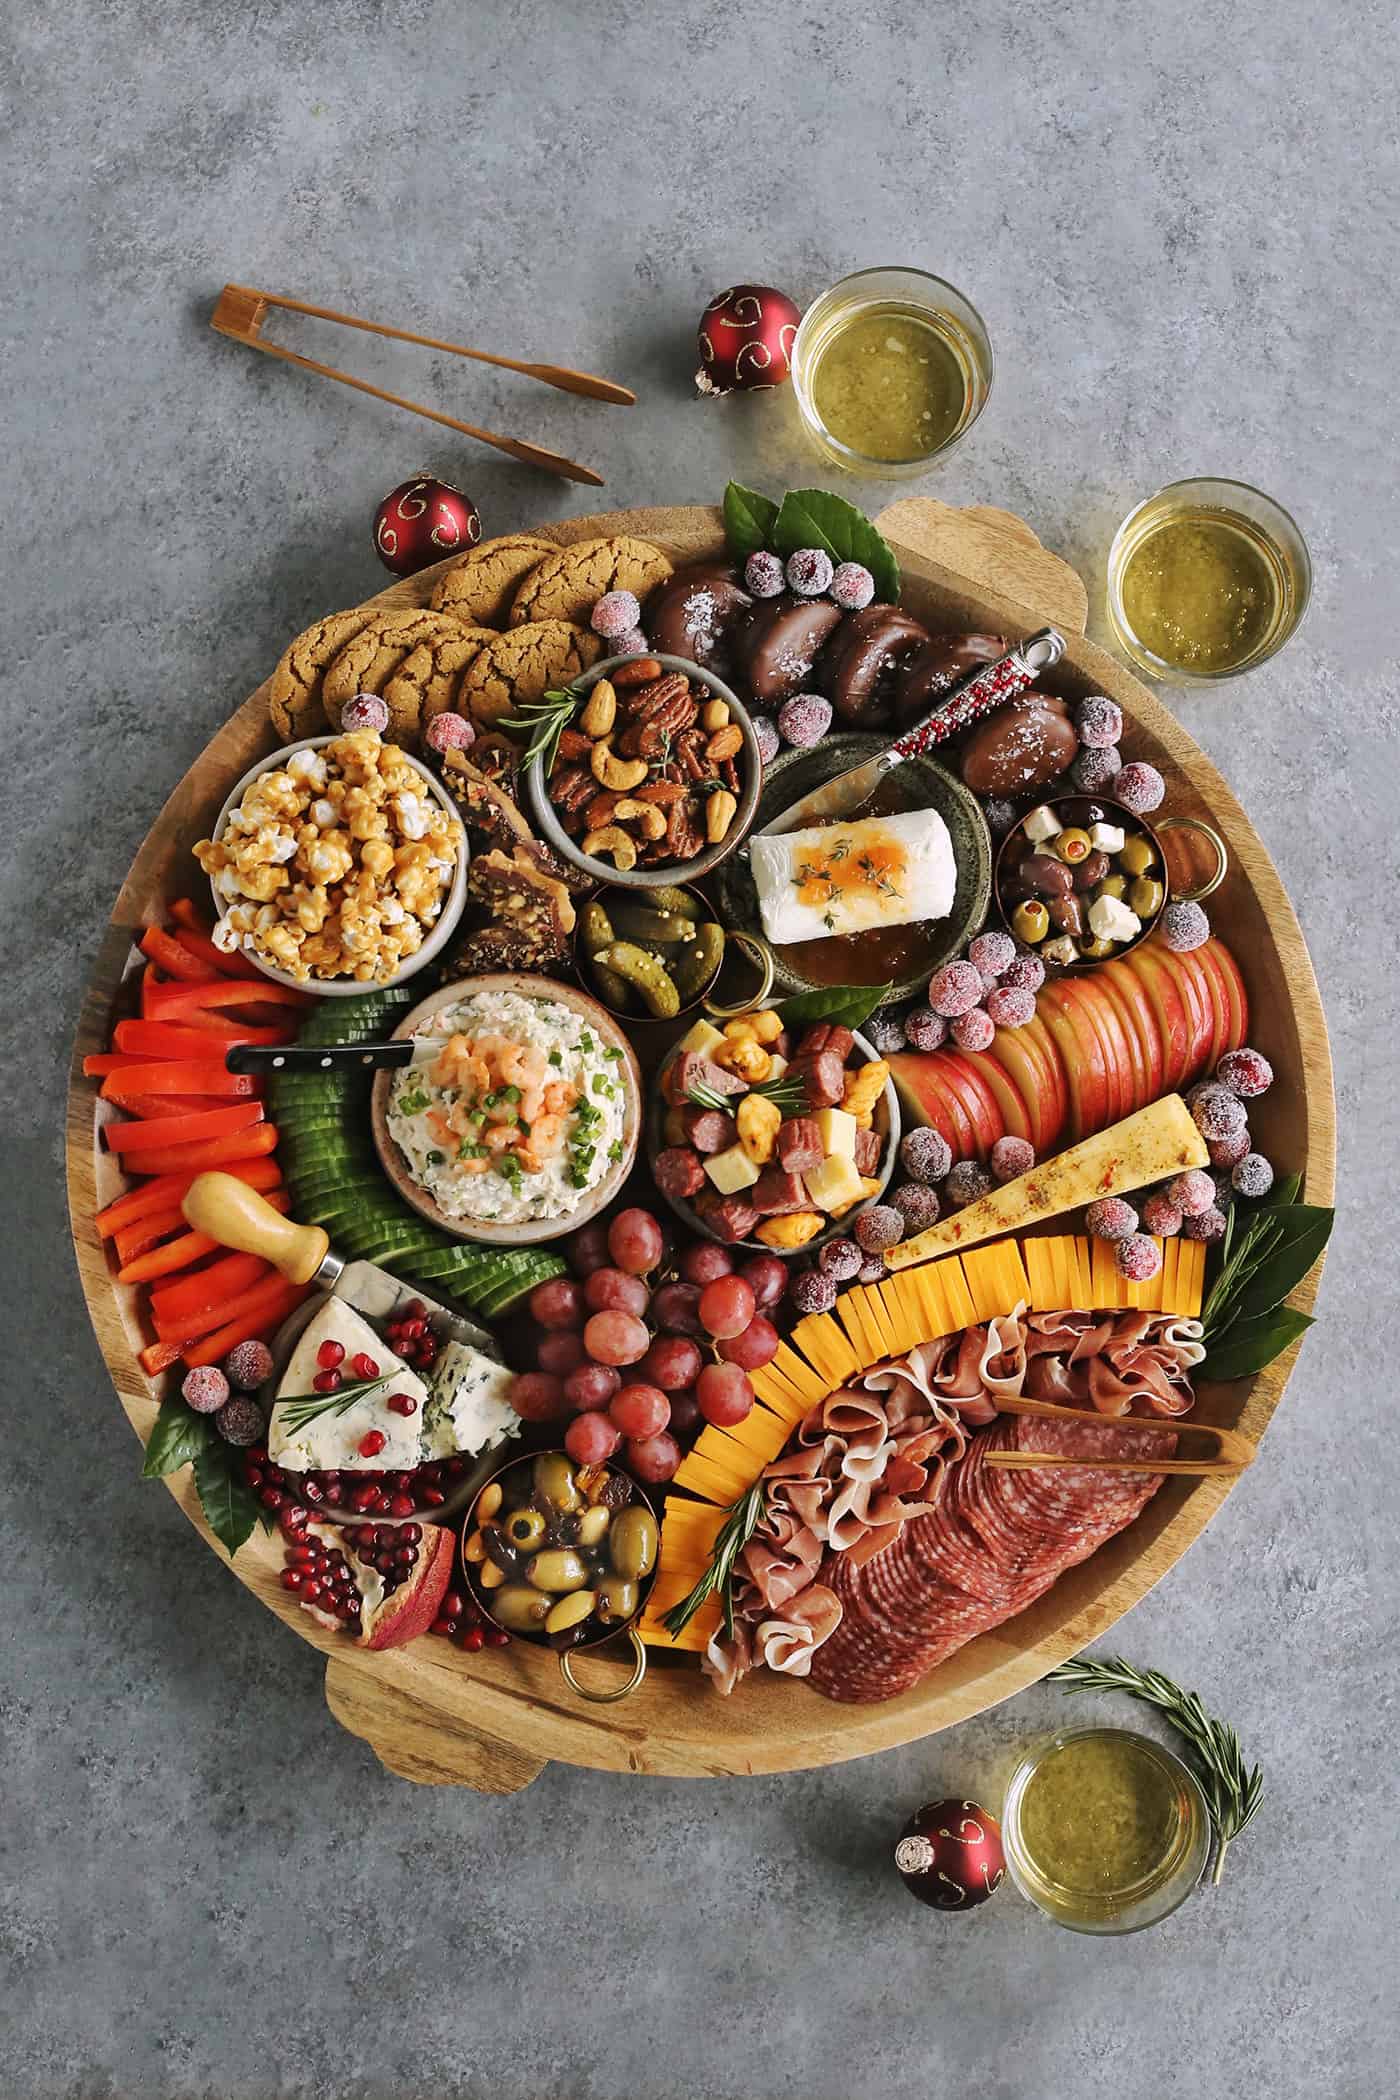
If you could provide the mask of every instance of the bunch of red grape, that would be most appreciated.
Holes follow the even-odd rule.
[[[643,1208],[627,1208],[609,1222],[596,1221],[578,1231],[564,1248],[576,1280],[558,1279],[536,1286],[528,1305],[539,1330],[535,1370],[516,1375],[511,1397],[517,1413],[532,1422],[569,1418],[564,1445],[578,1464],[603,1464],[618,1454],[640,1481],[656,1484],[671,1480],[702,1421],[730,1428],[746,1418],[755,1400],[749,1373],[772,1360],[780,1341],[770,1317],[787,1290],[787,1269],[776,1255],[754,1255],[737,1268],[730,1248],[704,1240],[688,1243],[663,1267],[667,1244],[659,1221]]]

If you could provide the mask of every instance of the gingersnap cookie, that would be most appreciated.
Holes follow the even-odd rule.
[[[423,642],[413,649],[383,687],[382,695],[390,711],[390,723],[416,724],[414,739],[419,740],[435,716],[454,707],[462,675],[484,645],[495,638],[496,630],[487,627],[462,625],[459,633],[437,642]],[[404,742],[408,735],[406,726],[397,741]]]
[[[672,563],[658,547],[641,539],[620,536],[580,541],[556,551],[530,571],[520,583],[510,609],[509,623],[512,627],[535,620],[558,619],[586,625],[595,600],[612,590],[629,590],[641,599],[672,574]]]
[[[311,625],[288,644],[272,675],[268,704],[270,717],[282,743],[290,743],[324,732],[325,722],[322,705],[322,683],[326,670],[343,648],[375,617],[373,610],[361,607],[331,614]]]
[[[527,533],[501,536],[479,544],[447,569],[434,586],[429,605],[466,621],[499,628],[505,626],[511,602],[526,573],[559,550],[554,543]]]
[[[385,689],[420,645],[436,649],[462,636],[465,624],[446,613],[410,607],[375,610],[362,628],[347,642],[325,672],[321,694],[323,709],[331,730],[339,730],[341,708],[358,693],[374,693],[384,697],[391,710],[387,736],[396,741],[417,741],[420,714],[411,690],[403,692],[397,712]]]
[[[586,628],[553,619],[524,623],[492,636],[467,667],[457,689],[456,706],[482,728],[490,728],[504,716],[512,715],[524,702],[540,698],[546,690],[565,685],[599,659],[605,644]]]

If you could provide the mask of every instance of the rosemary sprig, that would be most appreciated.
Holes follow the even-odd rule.
[[[716,1592],[720,1591],[725,1635],[732,1638],[734,1628],[731,1577],[738,1555],[766,1514],[766,1485],[761,1477],[731,1509],[714,1542],[708,1566],[690,1593],[665,1615],[662,1623],[672,1635],[678,1637],[704,1602]]]
[[[343,1414],[361,1398],[393,1382],[396,1372],[371,1379],[343,1384],[329,1393],[316,1392],[290,1396],[278,1403],[283,1414],[286,1427],[293,1431],[299,1431],[315,1420],[328,1413]]]
[[[805,1087],[802,1079],[782,1074],[776,1079],[755,1084],[748,1088],[748,1092],[772,1101],[785,1117],[801,1110],[806,1098]],[[700,1079],[688,1086],[686,1100],[693,1105],[733,1115],[740,1100],[744,1098],[742,1094],[725,1094]]]
[[[1068,1692],[1091,1689],[1123,1692],[1159,1710],[1184,1739],[1208,1806],[1217,1844],[1211,1885],[1220,1885],[1227,1847],[1251,1822],[1263,1798],[1264,1784],[1260,1766],[1247,1766],[1234,1728],[1208,1714],[1196,1692],[1186,1692],[1160,1672],[1140,1669],[1120,1657],[1100,1659],[1080,1657],[1059,1665],[1048,1676]]]
[[[520,714],[500,718],[500,727],[528,736],[529,740],[523,766],[540,765],[546,776],[551,772],[557,759],[560,739],[579,703],[579,695],[570,689],[554,689],[545,692],[539,699],[520,702]]]
[[[740,1096],[722,1093],[702,1080],[697,1080],[688,1087],[686,1096],[687,1102],[702,1108],[721,1111],[730,1115]]]

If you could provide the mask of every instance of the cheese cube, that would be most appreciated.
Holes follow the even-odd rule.
[[[770,1051],[770,1067],[768,1078],[770,1082],[776,1080],[782,1076],[788,1068],[789,1060],[775,1053]]]
[[[824,1153],[829,1156],[842,1156],[854,1160],[857,1125],[856,1118],[844,1109],[828,1107],[817,1111],[815,1117]]]
[[[1038,846],[1057,835],[1063,828],[1053,811],[1046,805],[1040,805],[1031,811],[1024,820],[1023,828],[1026,836],[1032,843]]]
[[[862,1180],[855,1167],[853,1157],[842,1153],[832,1153],[816,1168],[805,1171],[802,1178],[812,1202],[828,1213],[860,1199],[862,1192]]]
[[[677,1052],[693,1052],[699,1055],[709,1057],[725,1040],[722,1032],[703,1018],[696,1021],[677,1046]]]
[[[704,1170],[720,1193],[727,1195],[734,1194],[754,1185],[759,1177],[759,1168],[746,1154],[741,1144],[736,1144],[725,1151],[710,1156],[704,1160]]]
[[[1043,960],[1060,965],[1071,965],[1078,959],[1078,950],[1073,939],[1067,935],[1058,937],[1045,943],[1038,951]]]
[[[1141,929],[1141,919],[1120,899],[1105,895],[1095,899],[1089,908],[1088,920],[1091,930],[1098,938],[1125,941],[1132,939]]]
[[[1125,833],[1122,827],[1108,822],[1096,822],[1090,829],[1091,844],[1097,850],[1110,854],[1119,852],[1125,843]]]

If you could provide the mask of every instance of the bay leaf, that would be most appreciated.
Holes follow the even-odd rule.
[[[876,600],[897,603],[900,589],[899,568],[892,549],[866,515],[843,498],[819,489],[790,490],[783,500],[773,527],[772,544],[784,558],[803,548],[817,547],[826,551],[835,564],[849,561],[863,564],[874,576]]]
[[[158,1478],[179,1470],[196,1458],[216,1439],[217,1434],[209,1418],[195,1413],[176,1392],[163,1401],[146,1446],[142,1472],[143,1478]]]
[[[779,1004],[777,1009],[785,1027],[825,1021],[857,1030],[887,1000],[892,990],[891,983],[879,987],[839,986],[820,988],[794,995]]]
[[[1234,1322],[1219,1341],[1212,1343],[1196,1375],[1202,1379],[1224,1382],[1253,1375],[1271,1363],[1314,1323],[1310,1316],[1288,1306],[1281,1306],[1258,1318]]]
[[[244,1478],[240,1454],[220,1440],[206,1447],[195,1460],[194,1476],[203,1511],[212,1531],[232,1558],[251,1534],[262,1511]]]
[[[724,529],[729,550],[737,560],[743,561],[748,554],[769,547],[779,507],[769,498],[732,480],[726,487],[722,502]]]

